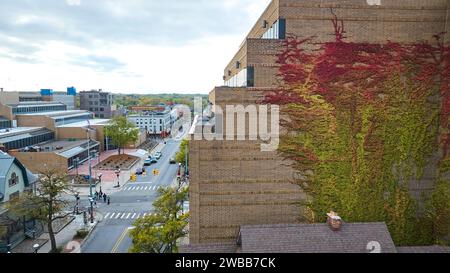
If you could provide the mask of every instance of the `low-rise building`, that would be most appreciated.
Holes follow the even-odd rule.
[[[0,129],[0,144],[5,151],[24,148],[28,146],[36,145],[40,143],[49,141],[55,139],[55,134],[54,132],[42,127],[18,127],[12,128]]]
[[[0,238],[0,242],[11,247],[21,242],[26,236],[27,232],[32,231],[36,234],[36,224],[34,220],[19,218],[11,214],[8,210],[6,204],[24,192],[30,191],[32,192],[35,188],[35,182],[37,181],[37,177],[24,167],[20,161],[4,152],[0,151],[0,226],[6,229],[6,233]]]
[[[133,115],[129,115],[127,118],[139,128],[146,131],[150,135],[161,135],[165,136],[170,134],[172,125],[173,123],[173,119],[171,114],[171,110],[169,108],[165,108],[161,111],[145,111],[140,114]]]
[[[100,151],[100,143],[94,140],[80,139],[71,139],[69,140],[61,140],[45,142],[34,146],[16,150],[10,150],[9,153],[20,161],[33,172],[38,173],[47,168],[51,169],[68,170],[75,168],[79,164],[83,163],[89,159],[88,155],[92,156]]]

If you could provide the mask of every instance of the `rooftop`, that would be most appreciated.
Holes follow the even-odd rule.
[[[64,105],[64,104],[59,102],[39,101],[32,101],[30,102],[21,102],[17,104],[8,104],[8,106],[13,107],[22,107],[39,106],[53,106],[53,105],[57,106]]]
[[[64,157],[69,158],[76,155],[88,149],[88,140],[81,140],[75,139],[73,140],[60,140],[47,142],[37,145],[36,145],[31,148],[25,148],[20,150],[20,152],[51,152],[56,153]],[[91,140],[90,144],[92,148],[93,147],[98,145],[99,143],[96,141]]]
[[[85,121],[76,122],[74,123],[57,126],[57,128],[72,128],[87,127],[91,125],[104,125],[108,124],[110,120],[108,119],[90,119],[89,122],[87,120]]]
[[[26,134],[30,134],[36,132],[45,131],[43,130],[48,131],[48,130],[41,127],[15,127],[17,128],[0,129],[0,141],[6,142],[4,138],[6,138],[14,136]]]
[[[341,229],[337,231],[333,231],[328,224],[293,224],[263,225],[241,226],[238,241],[234,248],[232,244],[200,245],[194,245],[184,246],[180,248],[180,252],[191,253],[234,253],[238,252],[247,253],[368,253],[373,250],[370,246],[371,243],[379,244],[382,253],[397,253],[396,248],[385,223],[346,223],[342,225]]]
[[[68,110],[64,111],[50,111],[46,112],[32,113],[19,114],[17,115],[30,116],[39,116],[58,117],[66,117],[83,114],[90,113],[89,111],[83,110]]]

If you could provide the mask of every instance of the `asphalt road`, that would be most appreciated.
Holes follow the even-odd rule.
[[[152,212],[152,204],[156,197],[158,187],[166,187],[173,183],[176,178],[178,168],[178,164],[169,164],[170,158],[174,157],[180,146],[180,140],[169,140],[162,150],[162,157],[154,164],[146,168],[147,172],[147,176],[138,176],[136,182],[129,182],[121,187],[121,191],[111,195],[111,203],[109,206],[102,203],[98,203],[99,207],[95,211],[97,216],[102,219],[85,243],[82,248],[82,253],[127,253],[132,244],[131,240],[127,234],[134,221]],[[161,173],[157,176],[153,176],[152,169],[158,169]]]

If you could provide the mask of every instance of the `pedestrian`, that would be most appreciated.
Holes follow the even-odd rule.
[[[101,199],[103,195],[103,191],[102,193],[101,187],[99,193],[99,198]]]
[[[110,205],[110,197],[108,195],[107,200],[107,204]]]
[[[103,197],[104,202],[105,204],[107,200],[107,196],[104,192]]]
[[[95,199],[98,199],[99,194],[96,190],[95,192],[94,196],[95,194]]]

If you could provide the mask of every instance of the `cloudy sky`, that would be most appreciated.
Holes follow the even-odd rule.
[[[141,93],[208,93],[214,86],[222,84],[223,69],[231,59],[248,32],[268,4],[271,0],[0,0],[0,86],[7,90],[38,90],[44,87],[62,91],[68,86],[75,86],[79,90],[101,89],[116,92]]]

